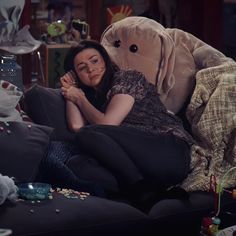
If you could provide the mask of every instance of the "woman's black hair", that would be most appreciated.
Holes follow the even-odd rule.
[[[71,47],[66,55],[64,62],[64,68],[65,72],[71,71],[71,70],[75,72],[75,74],[76,74],[74,66],[74,59],[76,55],[86,49],[91,48],[92,48],[98,51],[101,55],[102,56],[105,63],[106,69],[102,80],[100,85],[99,86],[96,91],[94,89],[83,84],[82,83],[78,77],[77,76],[78,81],[78,85],[85,93],[87,97],[95,106],[99,106],[103,105],[106,100],[106,95],[113,81],[113,76],[115,72],[118,68],[115,64],[111,59],[106,50],[100,43],[94,40],[81,40],[78,45],[74,46],[76,47]]]

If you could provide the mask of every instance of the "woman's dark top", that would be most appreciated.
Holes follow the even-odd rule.
[[[130,112],[120,125],[124,126],[131,127],[147,132],[154,134],[167,133],[171,133],[191,144],[194,142],[191,136],[183,127],[182,122],[178,117],[171,113],[167,111],[167,110],[161,101],[154,85],[148,82],[143,74],[137,71],[131,70],[123,71],[125,70],[121,70],[116,72],[114,76],[114,81],[112,86],[107,95],[108,101],[116,94],[128,94],[132,96],[135,100],[134,106]]]

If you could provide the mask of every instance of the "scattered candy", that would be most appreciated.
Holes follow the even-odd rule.
[[[86,192],[81,192],[70,189],[58,188],[54,189],[50,189],[50,193],[48,197],[49,200],[53,199],[53,194],[51,194],[55,192],[61,194],[66,198],[71,199],[79,199],[83,201],[89,196],[90,196],[90,193]],[[43,201],[37,200],[31,200],[30,202],[33,204],[40,203]],[[55,212],[59,214],[62,211],[59,209],[55,209]],[[33,214],[35,212],[34,209],[30,209],[29,212]],[[27,201],[24,199],[18,198],[17,202],[18,201]]]
[[[91,195],[89,193],[85,192],[81,192],[70,189],[66,189],[56,188],[56,190],[55,191],[63,195],[65,195],[63,196],[70,199],[74,199],[78,198],[82,200],[84,200],[87,196]]]

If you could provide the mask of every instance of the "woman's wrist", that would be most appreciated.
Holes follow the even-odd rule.
[[[87,99],[84,93],[80,91],[82,91],[83,90],[79,91],[78,96],[76,96],[76,101],[75,101],[77,105],[77,106],[81,107],[83,102],[85,102],[83,101]]]

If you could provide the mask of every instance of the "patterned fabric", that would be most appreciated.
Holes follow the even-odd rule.
[[[68,188],[75,190],[84,192],[88,192],[96,196],[105,197],[105,193],[102,187],[91,181],[79,178],[66,164],[69,160],[71,158],[75,155],[79,158],[80,157],[76,154],[80,153],[76,146],[72,143],[56,141],[52,141],[48,147],[48,150],[45,157],[42,161],[40,165],[38,174],[35,181],[51,183],[53,187]]]
[[[196,144],[192,146],[192,156],[191,167],[192,171],[182,185],[183,188],[188,191],[203,190],[208,190],[210,186],[210,177],[212,174],[216,176],[217,181],[222,180],[222,176],[231,168],[236,165],[236,63],[232,63],[230,64],[217,66],[201,70],[197,73],[196,82],[196,87],[187,110],[187,116],[192,126],[193,137],[197,140]],[[228,188],[236,186],[236,173],[229,176],[224,183],[224,187]]]
[[[20,103],[21,98],[22,100],[23,94],[15,85],[14,85],[8,82],[9,81],[0,80],[0,120],[8,122],[9,121],[23,121],[32,122],[32,121],[29,117],[22,109]]]
[[[108,100],[112,98],[116,94],[128,94],[132,96],[135,100],[134,106],[131,111],[121,124],[123,126],[131,127],[148,132],[153,134],[168,133],[172,133],[177,136],[191,144],[193,142],[192,138],[184,129],[181,121],[178,117],[167,111],[165,107],[162,103],[156,91],[155,86],[147,81],[142,73],[132,70],[125,71],[121,70],[115,74],[115,78],[114,83],[112,87],[108,93]]]
[[[37,177],[36,178],[37,181],[48,182],[58,187],[67,187],[74,188],[72,189],[78,188],[78,182],[77,178],[71,170],[66,166],[66,162],[76,153],[76,148],[73,144],[65,142],[55,141],[51,141],[48,147],[48,149],[45,157],[42,161],[40,166],[40,170]]]

